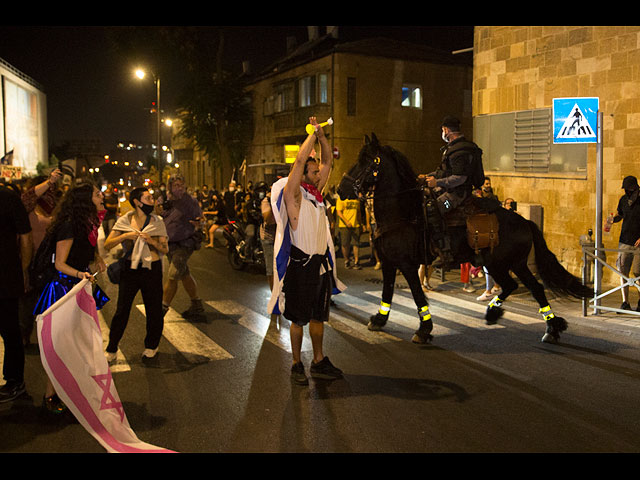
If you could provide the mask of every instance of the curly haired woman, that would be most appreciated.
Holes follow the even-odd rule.
[[[94,297],[99,310],[109,299],[95,283],[95,279],[90,271],[90,265],[95,264],[99,271],[106,271],[106,265],[98,254],[96,247],[99,227],[105,214],[102,192],[91,183],[82,183],[75,186],[67,192],[57,207],[47,233],[55,239],[55,263],[56,275],[45,287],[35,308],[34,315],[42,313],[83,279],[87,279],[94,283]],[[66,408],[56,394],[52,383],[48,381],[43,402],[44,408],[54,413],[62,413]]]

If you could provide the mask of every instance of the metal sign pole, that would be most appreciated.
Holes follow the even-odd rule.
[[[597,111],[597,133],[596,156],[596,203],[595,236],[595,257],[596,259],[594,267],[594,314],[598,314],[598,307],[600,301],[597,297],[601,291],[602,274],[603,270],[602,263],[597,260],[601,259],[600,251],[603,247],[602,238],[602,213],[603,191],[603,154],[602,141],[603,119],[603,112]]]

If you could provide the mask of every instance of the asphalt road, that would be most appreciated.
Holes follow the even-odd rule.
[[[311,380],[307,388],[291,384],[288,321],[272,322],[264,312],[269,293],[266,277],[258,271],[232,271],[221,248],[196,251],[190,264],[207,310],[205,322],[186,322],[178,313],[188,308],[188,298],[181,287],[166,319],[164,337],[156,360],[143,363],[144,311],[135,306],[112,374],[130,425],[141,440],[182,453],[547,453],[640,452],[640,328],[608,328],[585,319],[571,323],[558,346],[539,342],[545,328],[533,303],[513,302],[500,325],[486,326],[481,316],[485,306],[474,300],[478,294],[463,293],[454,276],[429,295],[435,326],[433,344],[421,347],[410,342],[419,320],[403,278],[399,277],[389,324],[383,333],[366,330],[367,317],[376,311],[379,300],[381,273],[369,267],[356,271],[339,267],[340,277],[350,288],[336,298],[331,320],[325,331],[325,352],[344,373],[344,378],[333,382]],[[0,453],[100,453],[105,451],[73,418],[50,418],[40,407],[46,379],[35,346],[27,354],[26,377],[28,393],[12,403],[0,405]],[[114,299],[100,312],[105,336],[115,305],[118,290],[103,277],[99,282]],[[305,341],[303,357],[308,371],[311,358],[311,343]]]

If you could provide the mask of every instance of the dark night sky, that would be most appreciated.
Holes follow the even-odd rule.
[[[150,135],[148,107],[155,98],[155,88],[152,81],[138,81],[131,75],[134,65],[109,49],[104,27],[98,26],[0,26],[0,57],[42,85],[47,97],[49,144],[59,144],[68,139],[102,139],[103,150],[107,151],[118,141],[144,142]],[[306,26],[269,26],[230,27],[226,42],[227,49],[226,62],[231,70],[239,70],[243,60],[250,60],[254,70],[264,67],[285,53],[287,36],[295,35],[299,44],[308,39]],[[339,26],[339,33],[342,38],[351,40],[361,37],[384,36],[417,42],[450,51],[473,46],[473,27],[424,26],[420,27],[398,26]],[[177,74],[161,79],[161,104],[165,112],[174,107],[181,76]],[[324,27],[319,27],[320,34],[324,34]]]

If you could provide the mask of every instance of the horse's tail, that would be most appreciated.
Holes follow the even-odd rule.
[[[554,253],[550,251],[540,230],[534,222],[527,220],[529,224],[532,234],[535,253],[535,261],[538,272],[545,286],[551,290],[558,294],[571,296],[577,298],[587,298],[593,295],[593,291],[588,287],[582,284],[580,280],[565,269],[557,259]]]

